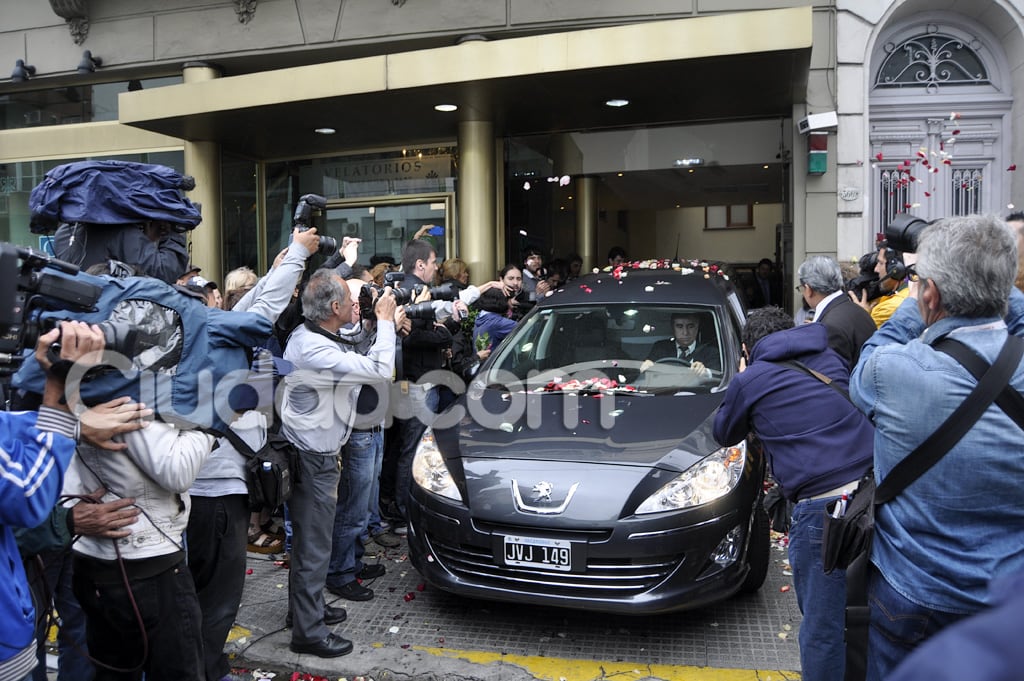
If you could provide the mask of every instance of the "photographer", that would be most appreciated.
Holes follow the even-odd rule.
[[[876,508],[868,588],[870,619],[867,679],[885,680],[907,654],[938,631],[986,606],[990,581],[1024,569],[1024,507],[1019,502],[1024,476],[1024,436],[1019,425],[997,404],[990,404],[973,427],[938,460],[889,502]],[[994,362],[1011,333],[1022,336],[1022,295],[1013,285],[1017,267],[1016,237],[998,217],[971,215],[941,219],[924,228],[920,220],[905,250],[917,252],[916,281],[910,285],[908,298],[863,346],[860,360],[851,375],[850,397],[875,423],[874,469],[876,481],[882,481],[965,401],[979,382],[958,360],[933,346],[942,339],[956,340],[989,363]],[[1018,392],[1024,390],[1024,365],[1015,368],[1008,388]]]
[[[47,374],[39,412],[0,412],[0,460],[0,490],[4,500],[0,507],[0,549],[3,553],[4,578],[0,580],[0,602],[4,616],[0,628],[0,678],[23,679],[36,667],[36,647],[33,641],[35,625],[30,595],[12,528],[39,526],[52,513],[80,431],[80,423],[72,414],[66,401],[64,385],[68,365],[91,366],[97,362],[104,348],[103,334],[97,327],[78,322],[62,322],[60,326],[39,337],[34,356]],[[55,366],[48,357],[48,349],[60,339],[59,363]],[[115,431],[105,426],[93,434],[97,441],[108,441]],[[129,412],[137,417],[138,408]]]
[[[407,518],[406,503],[410,492],[412,459],[428,424],[432,421],[440,403],[438,386],[418,382],[425,375],[444,368],[453,340],[452,333],[443,325],[432,318],[408,318],[402,328],[401,362],[397,368],[398,378],[392,400],[395,416],[392,428],[388,432],[381,479],[382,510],[393,523],[395,534],[405,534]],[[418,290],[424,299],[437,271],[436,252],[431,244],[425,240],[415,239],[406,244],[402,253],[402,269],[404,276],[398,285],[411,296]],[[425,302],[414,296],[415,303]]]
[[[293,623],[290,650],[327,658],[350,654],[353,643],[332,633],[327,625],[340,623],[345,617],[343,609],[327,608],[323,596],[329,565],[333,523],[337,508],[340,448],[348,439],[355,416],[356,386],[390,380],[394,367],[396,299],[388,292],[379,297],[374,307],[378,335],[367,355],[342,350],[337,331],[352,321],[353,302],[346,284],[333,270],[322,269],[313,274],[302,293],[302,311],[306,321],[294,330],[283,355],[295,368],[286,378],[282,411],[282,434],[300,450],[293,495],[288,504],[293,533],[289,587],[289,606]]]
[[[337,507],[334,519],[332,549],[326,582],[328,591],[347,599],[357,601],[370,600],[375,594],[361,582],[383,576],[385,569],[382,563],[369,565],[362,563],[366,551],[359,537],[367,530],[373,510],[379,519],[378,499],[383,450],[383,434],[382,423],[387,409],[390,380],[383,379],[354,388],[355,400],[355,418],[350,435],[341,452],[341,477],[339,482]],[[371,350],[376,338],[376,319],[362,319],[359,305],[352,305],[352,322],[340,331],[340,349],[365,355]],[[356,299],[361,294],[363,283],[357,279],[346,280],[351,298]],[[373,535],[382,545],[392,540],[394,546],[400,543],[396,536]],[[403,308],[397,307],[395,317],[395,325],[399,327],[405,318]]]
[[[844,666],[843,619],[845,604],[845,572],[824,573],[821,540],[826,504],[853,490],[870,467],[874,432],[869,420],[842,394],[846,391],[826,384],[825,379],[845,388],[850,374],[842,358],[828,346],[826,329],[818,323],[795,326],[791,316],[771,305],[750,312],[743,333],[743,358],[714,420],[714,437],[722,446],[731,446],[753,433],[762,441],[772,475],[788,501],[794,502],[788,548],[798,606],[803,616],[799,637],[802,678],[808,681],[831,681]],[[822,380],[796,367],[783,364],[795,360],[826,378]]]

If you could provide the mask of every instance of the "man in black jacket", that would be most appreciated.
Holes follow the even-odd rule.
[[[451,333],[444,325],[432,319],[409,319],[403,327],[406,331],[401,344],[401,363],[396,362],[401,371],[398,377],[396,396],[391,402],[396,408],[394,426],[388,433],[396,438],[392,452],[396,459],[390,462],[385,459],[385,466],[393,465],[394,505],[400,517],[394,528],[395,534],[403,534],[408,517],[407,506],[412,484],[412,461],[418,445],[438,407],[438,387],[430,383],[430,373],[443,370],[453,341]],[[416,290],[433,285],[437,264],[436,252],[429,242],[415,238],[404,247],[402,255],[402,270],[405,276],[398,286],[406,290]],[[382,480],[382,490],[386,489],[387,475]]]
[[[824,256],[813,256],[802,263],[798,270],[799,289],[808,305],[816,311],[811,320],[827,326],[829,346],[845,359],[849,368],[855,366],[860,355],[860,347],[876,330],[875,324],[868,313],[848,297],[842,290],[843,280],[840,266],[834,259]]]

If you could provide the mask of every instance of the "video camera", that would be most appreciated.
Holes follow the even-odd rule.
[[[293,226],[301,231],[306,231],[311,228],[310,221],[313,209],[323,212],[326,208],[326,197],[314,194],[306,194],[300,197],[293,218]],[[336,239],[330,236],[320,235],[319,240],[318,253],[328,257],[337,252],[338,246]]]
[[[883,296],[878,275],[875,271],[878,259],[877,250],[862,255],[858,262],[859,268],[859,274],[845,283],[844,287],[846,291],[853,292],[859,301],[865,291],[869,302]]]
[[[69,313],[67,319],[73,319],[75,312],[92,312],[102,292],[103,287],[80,276],[78,267],[30,248],[19,247],[8,243],[0,243],[0,375],[7,375],[16,371],[24,357],[24,350],[34,348],[39,337],[58,325],[60,319],[55,316],[41,317],[44,312],[65,310]],[[140,334],[126,323],[106,321],[98,324],[103,333],[107,349],[126,355],[135,355],[139,350]],[[59,340],[50,350],[51,362],[59,357]]]
[[[396,284],[404,280],[404,272],[389,272],[384,275],[384,286],[391,286],[398,305],[404,306],[407,317],[411,319],[423,319],[434,320],[436,316],[436,308],[434,303],[438,301],[454,301],[458,296],[458,291],[451,283],[429,288],[430,300],[419,303],[411,303],[412,299],[421,295],[426,285],[407,289],[397,288]],[[376,320],[374,308],[376,298],[384,292],[384,288],[371,284],[364,284],[359,293],[358,300],[361,319]]]

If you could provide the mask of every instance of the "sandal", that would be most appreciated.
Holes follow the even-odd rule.
[[[276,518],[272,518],[260,526],[261,531],[266,534],[281,538],[285,538],[285,529],[283,523]]]
[[[282,551],[284,547],[283,539],[267,534],[264,532],[260,532],[254,536],[250,533],[248,541],[248,551],[263,554],[269,554],[278,553]]]

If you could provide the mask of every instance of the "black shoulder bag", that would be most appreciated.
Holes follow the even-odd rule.
[[[846,569],[847,595],[845,634],[846,644],[845,681],[861,681],[865,678],[868,641],[869,609],[867,602],[867,582],[873,532],[875,508],[891,500],[941,459],[974,425],[994,401],[1024,429],[1024,398],[1007,384],[1024,356],[1024,339],[1009,335],[994,364],[990,366],[966,346],[948,337],[935,344],[935,349],[947,353],[966,367],[980,382],[957,408],[928,438],[896,465],[876,489],[873,473],[869,474],[861,481],[843,516],[835,514],[834,502],[826,511],[825,529],[822,540],[823,560],[827,572],[837,567]]]
[[[293,471],[297,470],[295,458],[298,454],[293,444],[273,429],[268,429],[266,444],[258,451],[254,451],[232,428],[227,428],[223,434],[240,454],[247,458],[246,469],[246,478],[249,495],[249,508],[254,511],[264,508],[272,510],[280,506],[290,498],[294,482]]]

